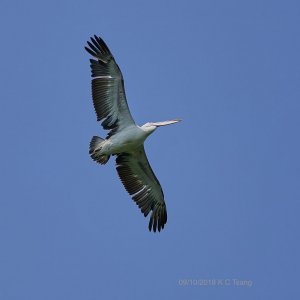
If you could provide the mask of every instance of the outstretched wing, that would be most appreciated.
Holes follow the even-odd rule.
[[[92,82],[92,92],[93,102],[98,121],[102,121],[101,125],[107,130],[111,130],[109,136],[115,133],[119,129],[125,128],[130,125],[135,124],[128,107],[125,93],[123,77],[121,72],[105,42],[98,36],[91,37],[91,42],[87,42],[89,47],[85,47],[86,51],[96,59],[90,59]]]
[[[149,163],[143,146],[141,146],[133,152],[119,154],[116,159],[116,168],[120,178],[126,190],[132,197],[141,210],[145,217],[152,211],[149,223],[149,229],[154,231],[163,229],[167,221],[167,214],[166,205],[164,201],[164,195],[160,183],[153,172]]]

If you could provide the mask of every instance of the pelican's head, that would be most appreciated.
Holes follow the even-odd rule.
[[[142,129],[150,134],[154,131],[155,131],[157,127],[169,125],[174,124],[182,120],[180,119],[173,119],[175,120],[171,120],[159,122],[149,122],[140,127],[142,128]]]

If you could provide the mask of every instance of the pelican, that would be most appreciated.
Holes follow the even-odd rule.
[[[111,155],[116,156],[116,168],[121,181],[129,194],[141,210],[145,217],[151,212],[148,228],[154,231],[163,229],[167,221],[167,211],[162,188],[149,163],[144,148],[144,140],[159,127],[177,123],[179,119],[160,122],[149,122],[141,126],[136,125],[129,109],[126,98],[123,77],[121,71],[108,47],[100,37],[94,35],[87,43],[86,51],[94,58],[90,60],[92,83],[92,93],[93,103],[97,118],[97,121],[102,121],[101,124],[104,130],[109,130],[106,139],[96,136],[91,139],[89,153],[92,159],[98,163],[103,165],[107,163]]]

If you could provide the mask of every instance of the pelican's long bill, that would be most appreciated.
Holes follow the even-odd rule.
[[[181,121],[181,119],[175,119],[173,120],[164,121],[158,122],[151,122],[150,124],[158,127],[160,126],[164,126],[174,124]]]

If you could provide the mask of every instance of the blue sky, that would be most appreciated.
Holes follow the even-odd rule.
[[[0,300],[116,299],[299,299],[299,250],[300,108],[300,5],[298,1],[49,1],[13,1],[3,0],[0,11],[1,52],[0,89],[1,178],[0,205]],[[157,130],[146,142],[146,150],[152,166],[164,189],[168,210],[168,224],[160,234],[149,233],[147,229],[148,220],[143,217],[118,180],[112,159],[105,167],[95,164],[88,155],[88,144],[93,135],[106,136],[96,119],[91,102],[89,56],[83,49],[87,39],[94,34],[100,35],[108,44],[123,72],[129,105],[137,124],[180,117],[183,123]],[[238,281],[247,281],[252,286],[237,286]]]

